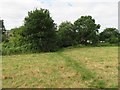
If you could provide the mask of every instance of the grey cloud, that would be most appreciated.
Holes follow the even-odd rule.
[[[94,0],[90,0],[93,2],[91,2],[87,0],[78,0],[80,1],[72,0],[51,0],[51,2],[45,1],[45,3],[41,3],[44,1],[42,0],[0,0],[0,10],[1,16],[5,21],[5,25],[7,29],[13,28],[17,26],[19,26],[23,24],[24,17],[27,16],[27,12],[36,8],[45,8],[50,10],[51,15],[55,21],[58,25],[63,21],[67,20],[73,22],[81,16],[84,15],[89,15],[93,16],[94,19],[95,17],[96,23],[100,23],[102,25],[101,30],[102,30],[107,27],[116,27],[116,29],[118,25],[117,24],[118,15],[117,8],[117,0],[116,0],[113,2],[106,2],[99,0],[96,3]],[[69,4],[71,5],[68,5]]]

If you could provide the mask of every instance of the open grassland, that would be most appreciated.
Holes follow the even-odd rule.
[[[17,55],[3,56],[2,61],[2,67],[3,65],[2,72],[3,70],[2,82],[3,88],[29,88],[27,87],[36,88],[89,88],[114,88],[118,86],[118,47],[86,47],[84,48],[72,48],[64,49],[60,51],[51,53],[43,53],[31,54]]]

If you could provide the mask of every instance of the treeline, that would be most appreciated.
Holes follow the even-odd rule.
[[[100,25],[95,23],[95,19],[92,18],[92,16],[82,16],[76,20],[73,24],[71,22],[67,21],[63,22],[57,27],[57,26],[54,22],[54,21],[50,15],[50,12],[46,9],[36,9],[36,10],[28,12],[28,16],[24,18],[24,25],[18,28],[11,29],[9,34],[3,33],[4,38],[2,44],[3,48],[2,53],[5,54],[10,54],[36,52],[49,52],[56,51],[61,48],[70,46],[81,45],[89,45],[98,46],[104,44],[118,44],[119,40],[118,38],[120,35],[117,29],[115,28],[106,28],[103,32],[99,33]]]

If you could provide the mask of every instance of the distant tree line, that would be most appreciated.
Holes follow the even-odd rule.
[[[95,19],[92,18],[92,16],[82,16],[76,20],[73,24],[71,22],[67,21],[63,22],[57,27],[57,26],[54,22],[54,21],[50,15],[50,12],[46,9],[38,9],[28,12],[28,16],[24,18],[24,25],[19,27],[20,28],[15,28],[10,30],[11,35],[7,38],[4,37],[2,45],[3,47],[3,54],[17,53],[24,52],[22,53],[31,52],[50,52],[55,51],[61,48],[71,46],[80,45],[78,44],[87,45],[91,45],[96,46],[102,44],[100,43],[118,44],[119,40],[118,38],[120,35],[117,29],[115,28],[106,28],[103,32],[99,33],[100,25],[95,23]],[[5,36],[5,33],[3,33],[3,36]]]

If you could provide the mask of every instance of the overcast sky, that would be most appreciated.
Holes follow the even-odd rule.
[[[108,27],[113,27],[118,28],[118,1],[120,0],[0,0],[0,19],[3,19],[5,24],[6,29],[9,29],[23,25],[25,16],[27,16],[27,12],[35,9],[36,8],[42,8],[49,9],[51,15],[57,25],[58,25],[62,22],[67,20],[72,22],[72,23],[76,20],[82,16],[89,15],[90,15],[95,19],[97,24],[101,24],[101,28],[100,31],[104,31],[102,30]]]

